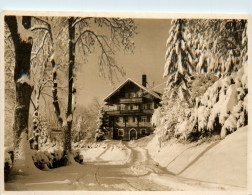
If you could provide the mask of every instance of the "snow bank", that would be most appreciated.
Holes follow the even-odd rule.
[[[163,144],[161,148],[159,146],[156,135],[148,144],[147,148],[151,157],[163,167],[166,167],[168,171],[172,172],[177,175],[201,181],[221,184],[222,188],[226,186],[236,186],[237,188],[244,189],[247,185],[247,141],[248,125],[239,129],[222,140],[207,142],[200,144],[197,143],[183,144],[174,139],[168,142]],[[165,178],[159,177],[159,183],[164,183]],[[148,179],[153,180],[154,176]]]
[[[177,174],[181,171],[189,164],[193,162],[197,157],[200,154],[208,147],[214,143],[215,142],[204,143],[200,145],[199,144],[195,142],[186,144],[180,143],[175,139],[173,139],[166,143],[163,143],[162,147],[160,148],[155,139],[159,139],[155,136],[154,139],[150,141],[147,147],[149,153],[153,159],[154,160],[159,163],[160,166],[165,167],[171,172]]]
[[[232,134],[228,135],[226,138],[206,152],[201,158],[185,170],[181,175],[186,177],[203,180],[203,181],[207,181],[221,183],[225,184],[238,186],[246,188],[247,184],[247,144],[248,130],[248,126],[241,128]]]
[[[149,174],[151,175],[144,177],[154,182],[168,187],[173,191],[207,191],[211,190],[218,191],[224,190],[227,191],[235,191],[234,195],[235,193],[236,195],[238,191],[244,190],[245,189],[237,186],[232,186],[223,184],[213,183],[196,180],[189,179],[181,177],[178,177],[170,175],[164,174],[166,175],[160,175],[153,173]]]

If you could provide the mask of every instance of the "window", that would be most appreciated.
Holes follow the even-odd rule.
[[[141,118],[141,122],[147,122],[147,116],[142,116]]]
[[[124,129],[118,129],[118,136],[124,136]]]
[[[138,105],[134,105],[133,110],[139,110],[139,106]]]
[[[133,110],[133,105],[130,105],[130,110]]]
[[[150,104],[147,104],[147,108],[149,111],[150,107]]]
[[[126,110],[126,107],[123,103],[121,106],[121,110]]]
[[[125,98],[129,98],[129,93],[125,93]]]
[[[146,129],[140,129],[140,134],[142,135],[146,135]]]
[[[151,120],[151,116],[147,116],[147,122],[150,122]]]
[[[143,110],[146,110],[147,109],[147,105],[145,104],[143,104],[142,107]]]
[[[133,122],[135,122],[135,116],[133,116],[132,119]]]

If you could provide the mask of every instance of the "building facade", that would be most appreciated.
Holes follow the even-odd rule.
[[[105,103],[104,112],[104,119],[106,122],[106,127],[105,127],[108,131],[108,136],[114,139],[119,140],[131,140],[138,139],[142,137],[146,136],[152,133],[154,129],[151,123],[151,118],[155,109],[159,106],[159,102],[161,101],[161,94],[146,88],[146,75],[142,75],[142,85],[139,84],[131,79],[128,79],[124,82],[116,89],[104,99]]]

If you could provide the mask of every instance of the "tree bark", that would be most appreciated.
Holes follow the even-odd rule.
[[[36,97],[36,101],[34,106],[33,121],[33,130],[34,144],[33,142],[34,146],[34,149],[37,150],[39,149],[39,139],[40,129],[41,131],[40,126],[41,126],[39,116],[39,101],[40,95],[40,91],[39,89],[38,94],[35,94]]]
[[[64,149],[68,155],[68,153],[71,153],[71,137],[72,119],[72,113],[73,115],[72,108],[73,89],[73,71],[75,60],[75,47],[74,43],[75,35],[75,26],[73,26],[74,20],[74,18],[72,17],[68,19],[69,33],[69,56],[68,83],[68,101],[66,117],[67,121],[67,125],[64,130],[65,132],[65,140]]]
[[[24,75],[29,77],[30,73],[30,61],[32,46],[32,39],[30,36],[28,40],[24,40],[20,37],[20,33],[18,31],[18,27],[17,18],[14,16],[5,16],[5,20],[10,30],[14,45],[16,58],[14,73],[14,79],[16,87],[16,101],[14,117],[14,124],[13,128],[14,132],[14,145],[16,149],[19,143],[21,133],[24,131],[28,131],[28,125],[29,111],[31,95],[33,88],[29,83],[20,80]],[[25,29],[29,29],[31,26],[31,17],[27,16],[28,17],[23,17],[22,24]]]
[[[58,93],[57,93],[58,91],[57,86],[58,88],[57,77],[57,73],[56,68],[57,70],[56,64],[54,59],[51,60],[51,61],[53,69],[53,78],[52,76],[53,81],[52,88],[53,102],[54,110],[58,120],[59,125],[62,127],[63,127],[63,119],[62,119],[59,105],[58,98]]]
[[[32,158],[30,151],[30,147],[28,143],[28,126],[29,112],[31,96],[33,89],[32,85],[30,83],[30,60],[32,48],[32,37],[27,37],[28,34],[24,33],[29,33],[29,29],[31,26],[31,16],[22,17],[22,23],[16,19],[18,18],[14,16],[5,16],[5,21],[9,28],[13,42],[15,50],[15,58],[14,79],[16,90],[16,96],[14,116],[14,123],[13,127],[14,135],[14,158],[13,167],[11,171],[10,175],[22,174],[26,174],[30,172],[35,173],[37,169],[34,164]],[[19,32],[18,24],[22,28],[22,32]]]

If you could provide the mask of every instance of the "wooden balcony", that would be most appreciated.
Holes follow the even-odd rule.
[[[121,104],[134,103],[142,103],[143,101],[143,97],[135,97],[131,98],[121,98],[120,101]]]
[[[143,109],[139,110],[113,110],[105,111],[106,114],[111,115],[136,115],[149,114],[153,114],[154,110],[150,109]]]

